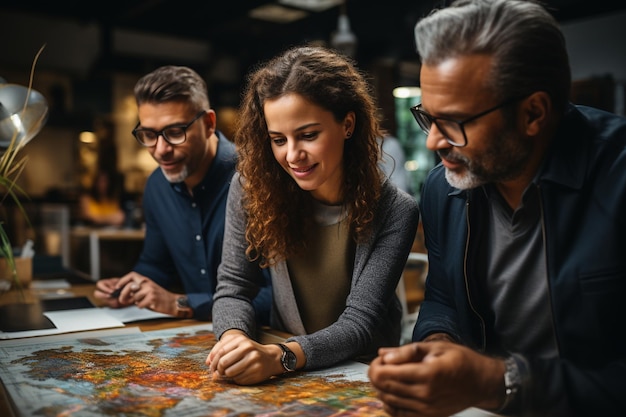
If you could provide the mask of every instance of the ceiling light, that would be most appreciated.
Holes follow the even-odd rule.
[[[343,0],[278,0],[278,3],[288,6],[311,11],[314,12],[320,12],[339,5],[343,3]]]
[[[309,14],[305,11],[292,9],[273,4],[263,5],[249,11],[249,17],[276,23],[289,23],[304,18]]]
[[[97,138],[95,133],[90,131],[81,131],[79,135],[79,141],[82,143],[89,144],[93,144],[97,142]]]
[[[356,54],[357,44],[357,38],[350,28],[350,22],[348,18],[345,4],[344,2],[338,19],[338,30],[331,35],[331,43],[332,47],[346,55],[354,58]]]

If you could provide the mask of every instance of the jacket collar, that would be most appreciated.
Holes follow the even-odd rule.
[[[574,105],[569,104],[557,130],[556,136],[549,147],[544,161],[536,178],[537,182],[549,181],[573,189],[580,189],[583,185],[590,161],[593,143],[589,139],[589,124],[587,118]]]

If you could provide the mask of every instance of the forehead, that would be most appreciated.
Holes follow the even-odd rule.
[[[469,55],[447,59],[434,65],[423,65],[420,74],[420,85],[422,92],[422,104],[427,111],[442,111],[450,112],[459,111],[493,101],[492,92],[487,88],[492,61],[491,57],[484,55]]]
[[[333,114],[322,107],[310,101],[298,94],[291,93],[277,98],[265,101],[264,106],[264,112],[268,130],[273,131],[285,131],[294,130],[308,124],[316,124],[329,122],[334,120]]]
[[[151,128],[159,128],[173,124],[182,123],[187,123],[194,114],[190,103],[181,101],[169,101],[167,102],[154,103],[150,102],[142,103],[138,108],[138,115],[141,126]]]

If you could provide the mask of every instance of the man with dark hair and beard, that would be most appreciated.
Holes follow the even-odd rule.
[[[626,119],[607,112],[569,103],[570,70],[564,37],[552,16],[538,2],[515,0],[461,0],[420,20],[415,27],[416,47],[422,63],[420,78],[423,102],[411,109],[419,125],[428,134],[427,147],[439,154],[442,163],[431,171],[423,189],[420,205],[429,264],[425,295],[413,334],[414,343],[395,348],[382,348],[370,367],[369,376],[390,416],[448,416],[471,406],[507,414],[541,416],[626,416],[626,307]]]
[[[112,308],[134,305],[181,318],[212,320],[213,297],[217,283],[217,270],[221,260],[227,195],[236,166],[235,145],[218,130],[216,113],[210,106],[206,82],[198,73],[189,67],[168,65],[160,67],[145,75],[136,83],[134,91],[139,121],[132,132],[139,144],[145,148],[159,165],[148,178],[143,195],[143,211],[146,224],[146,233],[142,252],[132,271],[122,277],[105,278],[97,282],[94,296],[105,301]],[[258,321],[264,325],[268,322],[271,303],[271,288],[268,274],[264,273],[265,285],[253,301]]]

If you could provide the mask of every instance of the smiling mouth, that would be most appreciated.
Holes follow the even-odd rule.
[[[170,160],[166,160],[168,161],[161,160],[160,162],[159,160],[159,165],[166,168],[171,168],[176,166],[179,164],[178,161]]]
[[[296,168],[292,167],[291,169],[295,172],[300,173],[305,173],[312,170],[317,164],[302,168]]]

